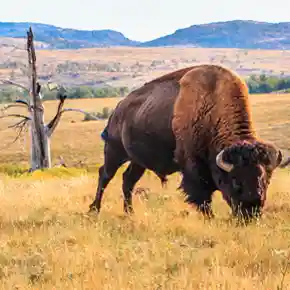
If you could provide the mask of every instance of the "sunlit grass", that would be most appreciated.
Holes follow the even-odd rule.
[[[20,289],[277,289],[281,282],[283,270],[286,266],[290,237],[290,214],[288,170],[284,170],[275,174],[270,190],[264,216],[259,222],[246,227],[238,226],[230,217],[228,207],[217,192],[214,201],[215,219],[210,222],[204,221],[194,210],[184,203],[182,194],[175,190],[179,181],[179,176],[175,175],[171,176],[167,188],[163,189],[155,176],[149,173],[140,181],[139,186],[147,190],[147,194],[134,194],[135,215],[127,218],[122,211],[122,197],[120,189],[122,168],[106,190],[101,215],[87,215],[88,205],[92,200],[96,186],[96,180],[91,175],[35,180],[32,175],[22,179],[6,177],[0,181],[0,199],[1,203],[0,224],[1,241],[0,246],[0,284],[3,289],[13,289],[18,285]],[[290,273],[285,278],[285,289],[289,289]]]

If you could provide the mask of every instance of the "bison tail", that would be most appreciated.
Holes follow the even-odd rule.
[[[101,137],[105,142],[108,141],[108,130],[106,126],[105,129],[102,131],[101,136]]]

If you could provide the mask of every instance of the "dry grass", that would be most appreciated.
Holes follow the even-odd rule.
[[[50,177],[45,173],[36,173],[30,177],[12,178],[2,175],[0,179],[0,281],[1,289],[245,289],[278,290],[280,286],[290,253],[290,213],[289,190],[290,182],[288,170],[278,170],[274,175],[270,188],[264,217],[257,223],[245,227],[237,226],[229,217],[229,209],[217,191],[214,201],[215,219],[211,222],[205,222],[196,212],[183,202],[183,196],[175,190],[179,183],[179,175],[170,176],[167,188],[162,188],[158,179],[148,171],[137,185],[148,190],[148,194],[135,194],[133,202],[136,214],[130,218],[124,216],[122,210],[121,177],[123,169],[120,169],[108,188],[104,196],[102,211],[99,217],[87,215],[88,206],[93,199],[97,183],[95,175],[81,175],[77,177]],[[105,122],[81,122],[83,116],[75,113],[67,113],[52,139],[52,147],[54,160],[60,153],[71,163],[82,159],[91,165],[102,163],[102,150],[103,144],[99,136]],[[273,141],[287,152],[289,141],[287,126],[290,103],[290,95],[261,95],[251,97],[255,124],[261,136]],[[67,107],[77,107],[88,110],[98,111],[104,106],[114,107],[118,99],[108,100],[84,100],[68,101]],[[1,162],[18,163],[28,160],[27,152],[20,149],[18,143],[6,149],[1,149]],[[1,148],[12,138],[7,131],[0,131]],[[285,273],[283,289],[290,289],[290,265]],[[47,117],[52,116],[56,103],[47,101]]]
[[[290,217],[288,172],[276,174],[272,183],[264,219],[257,224],[246,227],[237,227],[228,218],[228,209],[217,193],[214,203],[217,218],[210,223],[205,222],[183,202],[182,196],[175,191],[178,176],[172,176],[167,189],[162,189],[155,176],[148,174],[140,181],[139,186],[146,187],[150,183],[150,191],[147,197],[135,195],[134,202],[136,213],[133,218],[126,218],[122,213],[122,205],[120,193],[120,178],[115,178],[109,186],[104,198],[103,211],[99,217],[87,216],[86,212],[96,184],[95,179],[85,176],[69,179],[48,179],[44,181],[33,179],[15,179],[3,178],[0,184],[1,214],[0,221],[1,240],[0,265],[0,281],[1,289],[49,289],[271,289],[278,289],[286,266],[290,235],[289,227]],[[290,272],[285,276],[284,289],[290,289]]]

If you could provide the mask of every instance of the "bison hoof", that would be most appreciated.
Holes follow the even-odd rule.
[[[207,205],[201,205],[197,207],[198,212],[200,212],[203,216],[204,218],[209,220],[214,218],[215,217],[210,205],[206,204]]]
[[[134,212],[133,208],[128,206],[127,208],[125,205],[124,209],[124,213],[129,215],[134,214]]]
[[[212,212],[202,212],[203,216],[206,220],[210,220],[216,217],[215,216]]]
[[[248,214],[250,213],[234,213],[233,216],[237,221],[237,224],[240,225],[244,225],[246,226],[250,224],[258,222],[262,216],[262,213]]]
[[[99,213],[100,212],[100,208],[99,210],[95,205],[91,204],[93,205],[90,205],[88,213]]]

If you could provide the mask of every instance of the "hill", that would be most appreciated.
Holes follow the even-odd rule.
[[[193,25],[189,27],[176,30],[173,34],[167,35],[145,42],[140,42],[128,39],[120,32],[112,30],[80,30],[56,27],[57,26],[35,23],[0,22],[0,37],[11,38],[25,38],[25,31],[32,25],[36,40],[43,43],[43,48],[58,49],[72,49],[111,46],[132,46],[151,47],[174,46],[209,47],[210,48],[233,48],[256,49],[290,49],[290,22],[274,23],[251,21],[234,20],[225,22],[217,22],[199,25]]]
[[[85,47],[87,48],[92,47],[115,46],[134,46],[139,43],[126,38],[122,33],[112,30],[81,30],[62,28],[51,25],[37,23],[9,22],[0,22],[0,37],[11,38],[22,38],[26,37],[26,32],[30,26],[32,27],[36,40],[44,43],[44,48],[57,49],[67,48],[74,49]]]
[[[193,25],[187,28],[179,29],[172,34],[164,36],[154,40],[140,44],[140,46],[148,47],[165,46],[188,46],[199,47],[222,48],[234,48],[257,49],[290,49],[290,22],[280,23],[273,23],[249,21],[234,20],[236,21],[218,22],[200,25]]]

